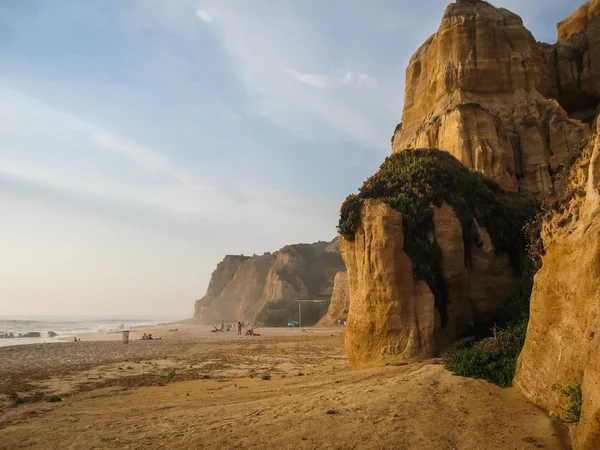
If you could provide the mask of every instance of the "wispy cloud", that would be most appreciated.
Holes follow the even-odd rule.
[[[304,84],[322,89],[328,88],[330,84],[330,77],[326,75],[320,74],[314,74],[298,72],[298,71],[290,69],[284,69],[284,72],[290,75],[299,82]]]
[[[354,86],[374,88],[378,86],[375,78],[365,73],[355,73],[349,70],[345,72],[345,73],[341,81],[343,85],[348,86]]]
[[[200,9],[196,11],[196,15],[202,20],[207,23],[212,23],[213,21],[213,17],[208,11],[201,9]]]
[[[34,115],[40,119],[54,122],[64,128],[85,133],[91,141],[104,150],[118,155],[139,167],[149,172],[165,175],[190,188],[208,190],[212,188],[192,174],[172,163],[169,158],[161,154],[157,151],[141,144],[129,141],[102,128],[61,110],[40,100],[9,88],[0,87],[0,92],[3,98],[17,98],[29,105]]]

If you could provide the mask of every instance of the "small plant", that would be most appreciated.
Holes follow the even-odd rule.
[[[176,376],[177,375],[175,371],[173,370],[169,370],[171,371],[167,372],[166,377],[170,379],[174,379]]]
[[[26,402],[25,401],[23,398],[19,397],[17,393],[16,392],[12,392],[7,395],[9,400],[10,400],[13,407],[16,407]]]
[[[134,368],[131,366],[127,366],[128,371],[129,370],[132,370]]]
[[[551,413],[552,423],[556,425],[559,424],[575,424],[579,422],[581,416],[582,404],[582,385],[583,371],[580,371],[580,381],[575,381],[564,386],[554,385],[551,390],[559,392],[562,397],[566,399],[565,403],[560,404],[556,406],[558,412],[554,411]]]
[[[60,402],[62,401],[62,398],[58,395],[51,395],[47,397],[46,397],[45,401],[49,403]]]
[[[300,372],[296,375],[299,376],[304,376],[304,373],[302,372]]]
[[[262,375],[261,378],[262,380],[267,381],[271,379],[271,376],[269,375]]]
[[[456,375],[480,379],[484,379],[501,387],[511,386],[516,370],[517,360],[524,344],[527,327],[527,321],[501,330],[495,330],[495,336],[488,338],[476,343],[470,342],[457,349],[450,357],[446,367]]]

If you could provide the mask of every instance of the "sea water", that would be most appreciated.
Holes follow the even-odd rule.
[[[150,326],[173,322],[182,319],[181,317],[164,317],[160,318],[142,317],[111,317],[67,316],[26,316],[22,317],[12,316],[0,316],[0,335],[11,333],[15,335],[31,332],[40,332],[41,338],[0,338],[0,347],[5,346],[25,344],[60,342],[67,338],[72,338],[84,333],[103,331],[119,331],[141,326]],[[48,337],[49,332],[57,333],[57,337]]]

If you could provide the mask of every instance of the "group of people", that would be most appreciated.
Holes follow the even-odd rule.
[[[157,337],[159,338],[154,338],[151,333],[149,334],[144,333],[141,339],[142,340],[159,340],[163,338]]]

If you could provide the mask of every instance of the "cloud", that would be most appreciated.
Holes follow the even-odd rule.
[[[354,86],[374,88],[378,86],[375,78],[365,73],[356,74],[351,71],[346,71],[341,81],[343,85],[348,86]]]
[[[211,23],[213,22],[213,18],[211,14],[208,11],[200,9],[198,11],[197,9],[196,15],[202,20],[207,23]]]
[[[313,74],[303,73],[290,69],[284,69],[284,72],[290,75],[299,82],[305,84],[322,89],[328,88],[330,84],[330,77],[326,75],[320,74]]]

